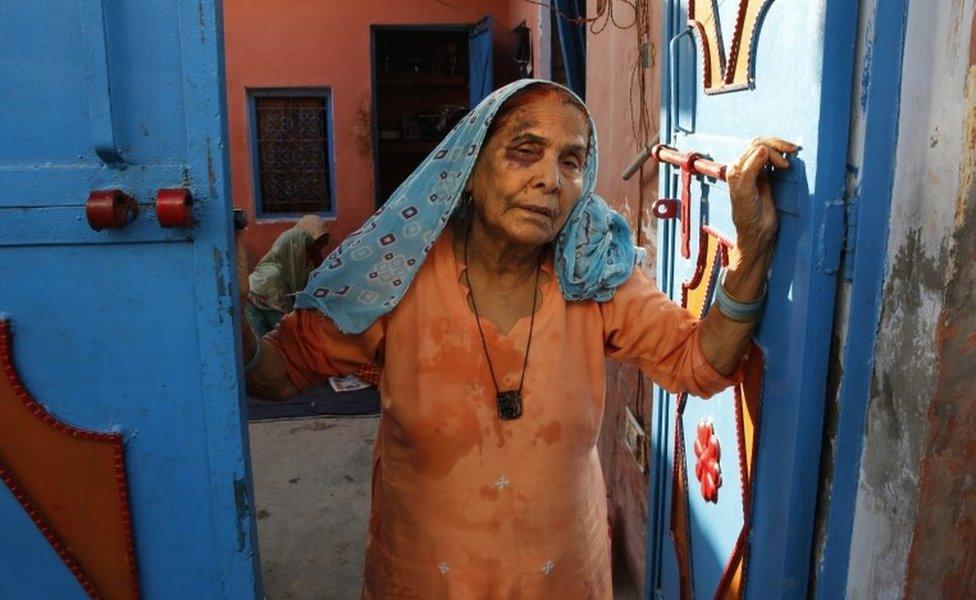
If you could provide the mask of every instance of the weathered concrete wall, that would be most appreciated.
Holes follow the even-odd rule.
[[[974,338],[971,297],[976,276],[972,266],[976,229],[969,206],[974,190],[973,173],[976,169],[972,109],[974,86],[969,49],[974,6],[972,0],[910,3],[904,62],[899,137],[882,310],[863,449],[851,550],[847,596],[852,598],[935,597],[970,597],[976,580],[973,537],[976,526],[976,483],[972,466],[976,455],[972,360],[965,353]]]
[[[620,174],[640,151],[631,117],[632,77],[638,56],[637,33],[633,28],[619,29],[611,24],[598,33],[589,32],[587,42],[587,103],[593,113],[599,136],[600,165],[597,192],[626,217],[633,230],[637,231],[637,216],[643,194],[645,211],[642,243],[649,251],[646,271],[654,277],[654,220],[649,210],[657,194],[657,169],[653,161],[646,163],[644,170],[625,182]],[[623,563],[639,590],[643,583],[645,565],[647,498],[647,478],[624,443],[622,433],[628,404],[636,413],[638,373],[636,369],[610,361],[607,368],[607,403],[600,439],[600,452],[608,493],[609,512],[613,531],[615,559]],[[660,72],[655,60],[652,68],[644,71],[647,93],[645,100],[651,118],[651,131],[658,131]],[[655,42],[660,38],[661,17],[659,3],[651,2],[650,39]],[[652,400],[649,380],[645,380],[641,419],[649,424]],[[632,12],[618,7],[617,21],[623,26],[632,22]],[[597,1],[588,0],[587,15],[596,15]],[[639,103],[635,87],[633,102]],[[658,55],[655,47],[652,56]]]
[[[519,0],[480,0],[461,2],[442,2],[434,0],[331,2],[319,0],[301,0],[284,4],[262,0],[224,0],[224,16],[227,101],[232,190],[235,207],[246,209],[252,222],[245,237],[251,261],[256,262],[281,232],[293,225],[294,221],[277,219],[255,222],[252,167],[247,106],[247,89],[275,87],[331,87],[333,100],[336,216],[330,224],[332,248],[363,223],[376,210],[371,132],[371,98],[370,25],[441,24],[473,23],[490,14],[503,27],[510,30],[524,20],[533,32],[534,63],[538,61],[539,6]]]
[[[936,332],[937,379],[935,394],[927,412],[929,431],[922,463],[918,509],[904,595],[913,598],[964,598],[976,595],[976,375],[973,370],[976,357],[976,217],[976,39],[969,39],[968,75],[965,93],[964,140],[959,169],[960,179],[956,199],[952,236],[948,243],[945,297]]]

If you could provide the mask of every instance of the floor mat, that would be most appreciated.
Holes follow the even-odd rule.
[[[325,384],[295,396],[285,401],[267,401],[248,396],[247,408],[249,422],[312,416],[345,416],[378,415],[380,411],[380,400],[377,388],[371,387],[356,391],[336,392],[329,385]]]

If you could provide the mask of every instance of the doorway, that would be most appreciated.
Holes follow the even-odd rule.
[[[400,184],[436,146],[469,109],[471,104],[469,56],[469,39],[473,30],[470,25],[434,25],[428,26],[373,26],[372,31],[372,47],[374,152],[377,206],[384,203]]]

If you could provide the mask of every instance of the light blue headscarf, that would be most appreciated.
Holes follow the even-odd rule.
[[[458,205],[492,119],[504,101],[517,91],[529,85],[540,84],[561,87],[551,82],[523,79],[504,86],[487,97],[457,125],[365,224],[341,243],[311,275],[306,288],[296,297],[295,308],[316,308],[331,319],[342,332],[355,334],[365,330],[383,315],[393,310],[405,293],[432,247]],[[610,300],[616,289],[628,279],[643,250],[634,248],[630,230],[625,220],[593,192],[597,173],[597,143],[595,127],[589,114],[591,129],[589,151],[584,169],[582,194],[557,238],[555,248],[555,272],[565,299],[571,301],[593,300],[603,302]]]

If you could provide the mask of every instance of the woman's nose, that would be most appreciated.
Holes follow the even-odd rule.
[[[537,164],[537,173],[535,174],[536,180],[533,186],[544,192],[549,193],[556,193],[562,188],[562,176],[557,159],[542,159]]]

